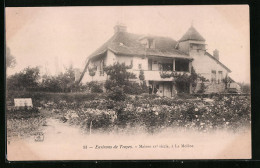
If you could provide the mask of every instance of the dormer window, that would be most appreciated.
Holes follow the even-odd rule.
[[[155,48],[155,43],[153,38],[149,37],[144,37],[140,39],[141,44],[146,48]]]

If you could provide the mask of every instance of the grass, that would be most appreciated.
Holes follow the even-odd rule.
[[[42,126],[46,124],[46,117],[37,111],[38,110],[32,109],[34,110],[21,110],[11,111],[7,111],[6,115],[7,127],[7,139],[10,140],[10,138],[20,137],[21,138],[30,136],[34,136],[36,132],[39,132],[42,128]]]

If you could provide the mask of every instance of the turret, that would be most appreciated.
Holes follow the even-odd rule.
[[[206,47],[205,40],[196,29],[192,26],[188,29],[188,30],[182,37],[178,42],[178,44],[177,48],[181,51],[189,55],[192,51],[201,52],[205,52]]]

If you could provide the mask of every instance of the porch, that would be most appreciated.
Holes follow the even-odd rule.
[[[179,93],[190,93],[190,84],[186,83],[174,83],[171,81],[148,81],[149,89],[149,94],[156,94],[160,96],[171,97],[173,97]]]

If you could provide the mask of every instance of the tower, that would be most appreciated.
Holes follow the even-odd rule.
[[[195,54],[202,53],[204,54],[206,49],[205,39],[201,36],[199,32],[191,25],[191,26],[188,30],[182,37],[178,42],[178,49],[183,52],[191,56]]]

